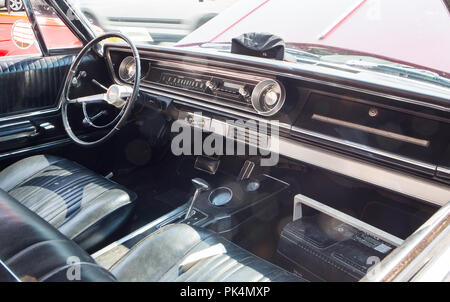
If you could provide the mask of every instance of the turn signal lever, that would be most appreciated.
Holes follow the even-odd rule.
[[[201,192],[206,191],[210,189],[210,185],[204,180],[200,178],[195,178],[191,180],[195,188],[195,192],[188,209],[185,216],[185,220],[189,219],[191,216],[193,207]]]

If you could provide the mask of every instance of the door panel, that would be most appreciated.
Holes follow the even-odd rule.
[[[73,55],[65,55],[65,56],[18,58],[0,59],[0,119],[27,112],[38,111],[47,109],[56,108],[59,94],[66,73],[73,59]]]

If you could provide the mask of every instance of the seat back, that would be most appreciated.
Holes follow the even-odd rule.
[[[100,266],[82,249],[74,242],[70,240],[36,214],[21,204],[0,188],[0,258],[3,272],[0,276],[0,281],[14,281],[14,276],[23,281],[115,281],[114,277],[106,270]]]

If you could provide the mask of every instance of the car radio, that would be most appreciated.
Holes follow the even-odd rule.
[[[206,94],[240,102],[251,103],[250,97],[255,86],[249,83],[244,83],[237,81],[223,78],[199,75],[193,75],[188,73],[162,70],[163,69],[153,68],[150,76],[149,81],[161,85],[168,86],[199,93]]]
[[[257,77],[252,75],[245,76],[240,74],[220,73],[209,74],[202,70],[197,71],[193,65],[192,70],[177,68],[168,63],[165,64],[153,62],[152,61],[150,71],[143,79],[144,84],[149,84],[166,88],[171,92],[180,93],[184,91],[197,94],[205,99],[213,101],[220,99],[222,104],[226,104],[231,107],[238,108],[264,116],[272,116],[279,112],[284,104],[286,95],[284,86],[280,81],[270,78]]]

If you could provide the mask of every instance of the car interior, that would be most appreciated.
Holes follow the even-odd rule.
[[[159,46],[136,46],[125,34],[107,33],[89,41],[76,53],[1,59],[0,65],[0,281],[67,281],[67,271],[74,265],[81,265],[81,281],[343,281],[356,282],[367,277],[373,265],[396,260],[400,252],[420,246],[417,235],[432,243],[430,225],[447,226],[450,189],[450,116],[444,89],[429,88],[428,95],[417,93],[406,79],[401,89],[390,87],[379,78],[377,84],[358,81],[358,73],[339,70],[336,66],[310,66],[310,70],[276,58],[278,54],[250,55],[243,50],[235,54],[221,54]],[[219,151],[258,148],[259,152],[209,154],[195,147],[212,139],[223,138],[223,145],[214,146]],[[193,141],[179,144],[175,129],[186,129]],[[275,154],[278,158],[275,165],[262,164]],[[174,145],[187,152],[174,154]],[[107,42],[112,38],[120,38],[122,43]],[[322,72],[331,68],[334,74]],[[400,274],[381,277],[394,278]]]

